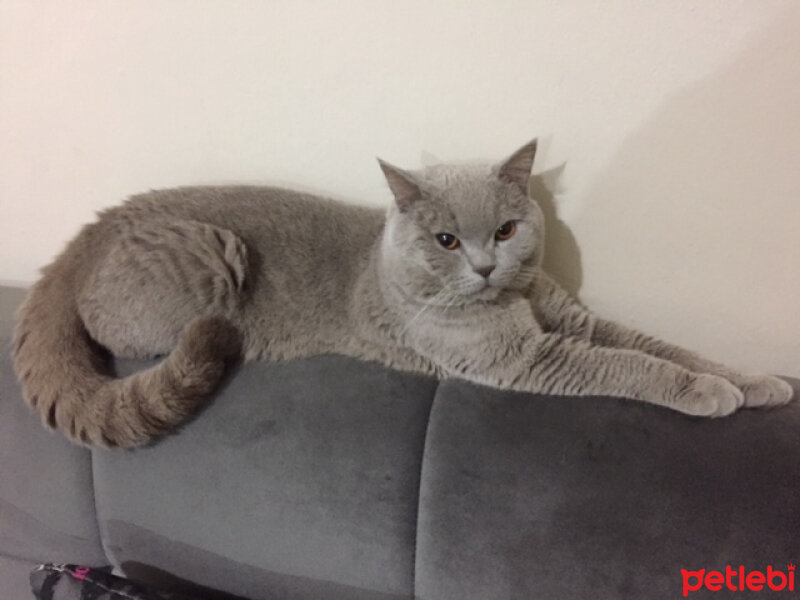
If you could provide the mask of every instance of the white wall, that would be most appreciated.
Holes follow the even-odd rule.
[[[386,204],[390,199],[373,156],[409,167],[419,166],[423,151],[443,159],[497,159],[537,134],[542,142],[535,191],[561,220],[553,222],[548,265],[599,312],[736,365],[800,376],[800,167],[800,3],[790,0],[629,2],[621,0],[439,2],[286,2],[170,0],[45,2],[5,0],[0,3],[0,281],[29,282],[93,213],[138,190],[179,184],[239,182],[289,184],[360,202]]]

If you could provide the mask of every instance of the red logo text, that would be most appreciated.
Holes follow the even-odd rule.
[[[793,591],[795,587],[795,564],[789,564],[785,572],[768,565],[765,572],[755,570],[751,571],[746,571],[744,566],[739,566],[737,570],[727,565],[724,572],[704,569],[693,571],[681,569],[683,584],[683,596],[687,597],[690,592],[697,591],[704,588],[711,591],[719,591],[725,589],[733,591],[759,591],[767,589],[775,591],[788,590]]]

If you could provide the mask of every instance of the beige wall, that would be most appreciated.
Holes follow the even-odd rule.
[[[239,182],[289,184],[379,206],[390,200],[373,156],[413,168],[423,160],[498,158],[537,134],[542,142],[534,188],[552,218],[548,266],[597,311],[736,365],[800,376],[800,8],[795,0],[629,2],[621,0],[438,2],[355,0],[350,2],[94,1],[43,2],[6,0],[0,3],[0,281],[28,282],[94,212],[142,189],[183,184]]]

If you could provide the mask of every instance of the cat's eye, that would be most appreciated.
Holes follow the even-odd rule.
[[[448,233],[438,233],[435,237],[440,244],[447,250],[454,250],[458,248],[460,244],[460,240],[452,234]]]
[[[513,221],[508,221],[501,225],[495,232],[495,239],[499,241],[504,241],[509,239],[515,235],[516,231],[516,223]]]

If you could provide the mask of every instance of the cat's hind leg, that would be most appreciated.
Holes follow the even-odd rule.
[[[199,223],[177,222],[158,224],[130,220],[130,214],[111,214],[85,229],[44,272],[19,311],[13,350],[16,370],[22,384],[24,398],[48,427],[57,428],[76,443],[131,447],[143,444],[181,424],[216,387],[228,363],[241,354],[241,334],[230,317],[235,315],[248,279],[245,245],[231,232]],[[145,357],[169,353],[156,365],[118,380],[92,339],[118,355]]]
[[[245,293],[248,269],[246,247],[242,240],[231,231],[200,222],[183,220],[163,223],[115,223],[115,241],[106,254],[98,262],[78,297],[78,310],[87,330],[93,339],[118,356],[146,358],[168,353],[174,347],[186,326],[200,317],[229,318],[237,313]]]

